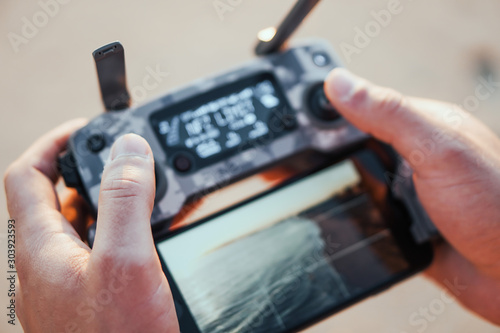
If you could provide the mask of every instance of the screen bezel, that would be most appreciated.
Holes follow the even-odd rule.
[[[155,240],[155,243],[159,243],[210,221],[214,218],[260,198],[270,193],[294,183],[328,167],[336,164],[344,160],[358,156],[364,152],[371,153],[369,159],[355,161],[356,167],[364,167],[375,176],[381,181],[378,186],[385,186],[387,193],[383,201],[379,200],[374,200],[386,221],[396,243],[410,266],[404,271],[393,275],[384,282],[318,315],[313,317],[308,321],[296,327],[291,327],[288,331],[296,331],[310,326],[372,295],[376,294],[409,277],[423,270],[431,263],[433,255],[432,247],[430,243],[417,244],[410,230],[412,223],[410,215],[402,202],[396,200],[386,179],[386,172],[394,173],[396,165],[395,160],[396,156],[391,148],[374,140],[369,140],[361,146],[351,148],[338,155],[326,157],[327,162],[316,168],[297,176],[270,190],[249,199],[230,208]],[[181,292],[161,255],[159,254],[162,267],[170,286],[177,310],[182,312],[179,322],[182,331],[201,332],[184,299]]]

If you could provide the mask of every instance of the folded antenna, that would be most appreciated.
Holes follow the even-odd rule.
[[[131,106],[130,95],[127,88],[125,67],[124,48],[120,42],[113,42],[102,47],[94,51],[93,54],[96,66],[101,94],[102,100],[105,107],[106,111],[115,111],[124,109]]]
[[[258,35],[259,41],[255,49],[255,53],[258,55],[266,55],[280,50],[295,30],[296,30],[303,20],[310,12],[320,0],[298,0],[297,2],[285,18],[277,29],[272,27],[261,30]]]

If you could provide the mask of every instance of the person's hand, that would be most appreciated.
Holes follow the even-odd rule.
[[[325,82],[325,92],[332,103],[346,119],[360,129],[393,146],[410,164],[414,172],[414,181],[418,195],[424,207],[446,241],[437,247],[434,261],[427,272],[432,279],[450,289],[460,302],[473,311],[494,323],[500,324],[500,140],[484,125],[457,106],[435,101],[407,97],[393,90],[376,86],[338,67],[332,71]]]
[[[112,147],[110,161],[106,164],[102,178],[95,243],[92,251],[81,239],[77,231],[82,232],[82,219],[74,219],[73,225],[61,213],[61,205],[54,186],[59,177],[55,159],[64,148],[69,135],[85,123],[80,120],[62,125],[41,138],[8,168],[4,178],[9,214],[16,222],[16,267],[18,274],[20,290],[16,293],[16,306],[17,314],[25,332],[178,332],[179,328],[170,290],[154,247],[150,226],[150,219],[155,194],[154,164],[150,147],[145,140],[136,135],[127,135],[118,139]]]

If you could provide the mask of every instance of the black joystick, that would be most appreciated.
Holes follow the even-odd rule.
[[[155,197],[155,204],[161,200],[164,196],[166,194],[167,186],[167,181],[165,176],[161,169],[161,168],[158,167],[158,164],[155,159],[155,169],[154,167],[155,175],[155,184],[156,188]]]
[[[324,92],[323,83],[322,83],[313,87],[310,92],[309,97],[309,103],[310,110],[314,116],[323,121],[331,122],[336,120],[340,118],[339,114],[329,101]]]

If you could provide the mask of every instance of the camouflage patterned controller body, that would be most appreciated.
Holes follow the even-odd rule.
[[[151,219],[152,228],[164,227],[178,213],[189,198],[204,195],[209,191],[256,172],[269,165],[306,149],[330,152],[366,139],[367,135],[354,128],[325,105],[325,98],[322,94],[322,84],[327,74],[340,63],[328,43],[319,40],[308,40],[308,43],[290,48],[285,51],[256,59],[224,74],[196,81],[190,85],[155,99],[145,104],[121,111],[106,113],[92,120],[89,124],[72,135],[69,141],[68,153],[61,161],[62,172],[68,186],[76,186],[96,212],[103,165],[108,157],[112,143],[120,136],[129,133],[137,133],[148,141],[154,153],[157,182],[157,190],[155,204]],[[92,239],[96,228],[91,228],[88,239]]]

